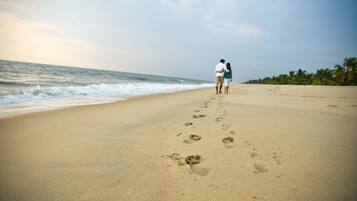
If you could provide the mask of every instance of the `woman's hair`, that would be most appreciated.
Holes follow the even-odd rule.
[[[231,73],[232,72],[231,65],[232,64],[228,63],[226,65],[227,71],[228,69]]]

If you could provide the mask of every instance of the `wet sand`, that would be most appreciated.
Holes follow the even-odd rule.
[[[181,200],[283,200],[357,200],[356,192],[357,188],[357,145],[357,87],[282,86],[254,85],[239,85],[232,87],[230,95],[215,95],[213,89],[205,89],[176,93],[135,98],[128,101],[99,105],[83,106],[52,111],[35,113],[7,119],[0,119],[0,200],[38,201],[59,200],[102,200],[150,200],[154,201]]]

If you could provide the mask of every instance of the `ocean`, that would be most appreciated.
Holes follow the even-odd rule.
[[[112,102],[122,100],[126,100],[130,97],[142,95],[161,93],[167,93],[213,86],[210,82],[206,81],[173,77],[131,73],[115,71],[72,67],[11,61],[0,60],[0,117],[5,116],[10,116],[14,114],[45,110],[57,109],[59,108],[80,105],[96,104]]]

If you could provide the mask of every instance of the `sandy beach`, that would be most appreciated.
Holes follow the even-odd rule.
[[[76,107],[52,111],[34,113],[12,118],[0,119],[0,201],[15,201],[135,201],[220,201],[253,200],[280,201],[348,201],[357,200],[357,134],[357,87],[241,85],[236,85],[231,88],[229,95],[215,95],[212,88],[134,98],[127,101],[98,105]]]

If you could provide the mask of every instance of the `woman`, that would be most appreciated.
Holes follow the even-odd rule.
[[[227,62],[226,67],[224,74],[224,93],[227,94],[228,94],[228,91],[230,82],[232,82],[232,72],[231,65],[232,64],[228,63]]]

